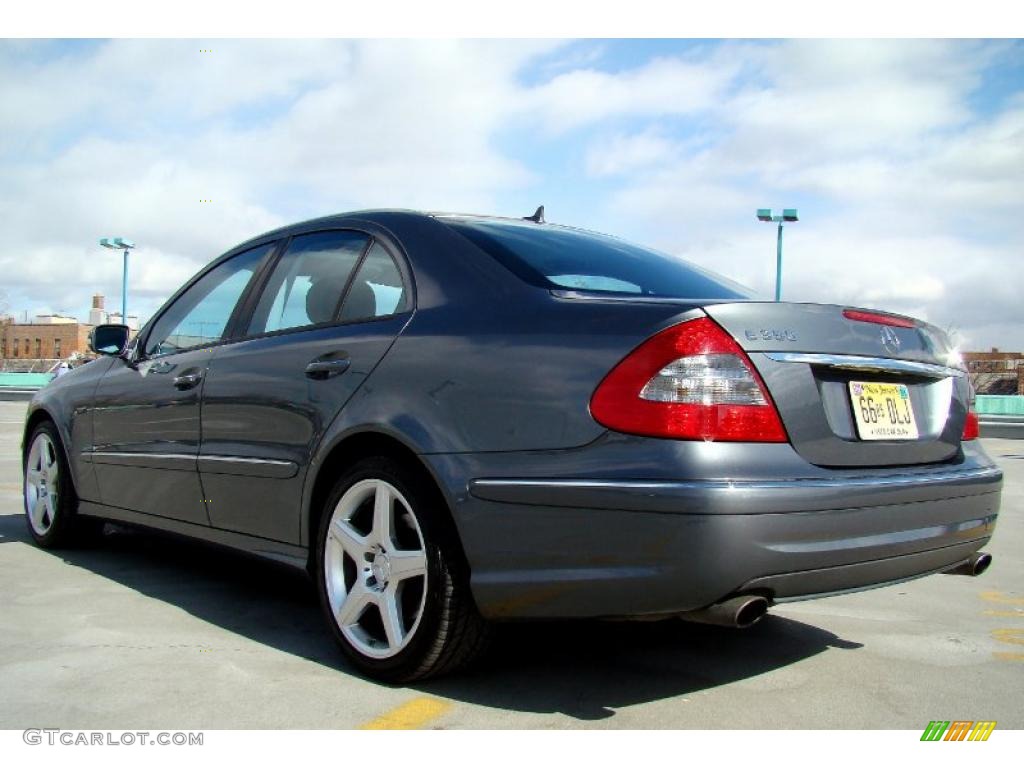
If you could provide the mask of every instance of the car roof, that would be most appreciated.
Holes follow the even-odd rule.
[[[398,208],[382,208],[378,209],[367,209],[338,213],[288,224],[253,237],[231,248],[232,252],[246,249],[263,241],[283,237],[299,231],[322,227],[326,228],[350,224],[354,221],[363,221],[384,226],[398,218],[426,218],[435,220],[474,221],[514,224],[528,226],[536,226],[602,235],[609,238],[614,236],[575,227],[548,222],[539,223],[527,218],[457,212],[429,211]]]
[[[296,231],[319,227],[330,227],[350,223],[354,220],[361,220],[376,223],[382,223],[381,218],[392,218],[396,215],[406,215],[420,217],[429,215],[423,212],[405,209],[368,209],[332,214],[287,224],[252,237],[232,248],[232,251],[245,248],[251,244],[270,239],[286,236]]]

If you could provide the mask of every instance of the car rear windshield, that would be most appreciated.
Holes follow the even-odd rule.
[[[666,298],[707,299],[750,299],[753,294],[740,285],[676,257],[601,234],[552,225],[540,225],[526,222],[444,218],[443,221],[527,282],[544,288]]]

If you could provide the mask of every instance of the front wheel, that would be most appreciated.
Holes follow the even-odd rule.
[[[337,481],[322,514],[318,540],[317,579],[322,607],[333,633],[346,656],[366,675],[390,682],[402,682],[434,676],[467,664],[484,650],[488,634],[486,622],[480,617],[469,593],[468,578],[454,534],[440,500],[422,480],[391,459],[375,458],[361,461]]]
[[[77,513],[78,500],[73,485],[67,461],[55,426],[50,421],[43,421],[33,432],[28,442],[29,448],[24,458],[24,475],[23,494],[27,526],[34,541],[43,548],[54,548],[79,545],[93,541],[103,525],[102,521],[80,517]]]

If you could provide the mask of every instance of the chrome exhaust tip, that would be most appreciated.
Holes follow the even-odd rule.
[[[689,622],[709,624],[744,629],[752,626],[767,614],[769,606],[768,599],[759,595],[740,595],[698,610],[682,614],[678,617]]]
[[[981,552],[977,552],[969,557],[967,560],[944,572],[950,575],[963,575],[975,577],[980,575],[986,571],[992,563],[993,559],[989,553]]]

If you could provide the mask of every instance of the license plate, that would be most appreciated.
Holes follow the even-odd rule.
[[[919,435],[911,402],[908,387],[902,384],[853,381],[849,383],[850,398],[859,436],[863,440],[916,440]]]

